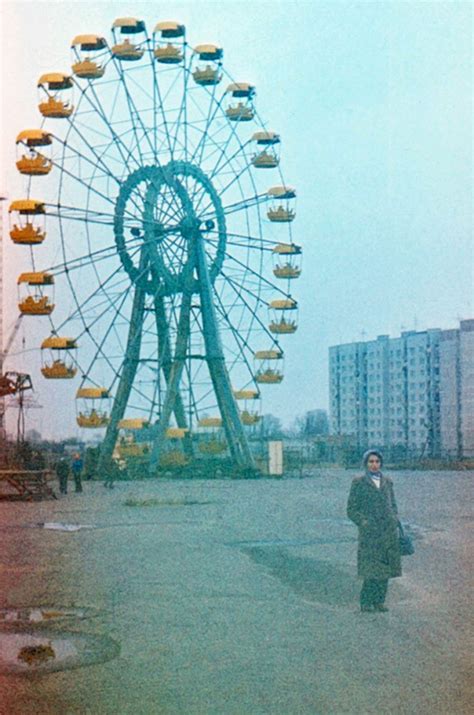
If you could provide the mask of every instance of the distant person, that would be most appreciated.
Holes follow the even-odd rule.
[[[359,529],[357,563],[358,575],[363,581],[360,597],[360,607],[362,612],[386,612],[385,600],[390,578],[401,576],[401,559],[399,541],[397,505],[395,500],[392,481],[381,472],[383,458],[379,451],[372,449],[364,453],[363,460],[365,474],[354,479],[352,483],[347,508],[347,515]]]
[[[75,485],[75,492],[79,493],[83,491],[82,486],[82,473],[84,465],[81,455],[78,453],[76,453],[73,458],[71,467]]]
[[[56,467],[56,473],[58,477],[60,493],[63,494],[67,494],[68,480],[70,470],[68,460],[63,457],[57,462]]]
[[[36,450],[31,455],[29,466],[29,469],[36,471],[40,471],[45,469],[45,460],[43,455],[40,451]]]

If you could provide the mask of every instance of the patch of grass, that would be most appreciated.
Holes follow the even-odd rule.
[[[124,503],[124,506],[133,507],[142,507],[165,506],[181,506],[202,504],[206,504],[210,502],[201,502],[184,498],[164,499],[157,498],[139,499],[129,497]]]

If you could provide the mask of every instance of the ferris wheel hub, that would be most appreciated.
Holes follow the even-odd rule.
[[[133,283],[139,285],[150,294],[166,296],[182,292],[184,288],[184,269],[190,259],[193,242],[197,236],[206,233],[206,254],[208,259],[210,279],[213,283],[222,268],[226,245],[226,228],[224,211],[218,194],[211,181],[201,168],[187,161],[171,161],[165,166],[142,166],[130,174],[121,185],[115,206],[114,223],[115,242],[122,264]],[[199,216],[212,213],[216,218],[203,221]],[[193,292],[199,287],[195,284]]]

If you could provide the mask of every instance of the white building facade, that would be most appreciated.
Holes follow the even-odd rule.
[[[330,426],[332,434],[343,435],[355,446],[362,448],[369,446],[396,447],[406,453],[421,456],[474,457],[474,320],[462,321],[458,330],[442,331],[438,329],[403,332],[400,337],[391,339],[383,334],[375,340],[335,346],[329,349],[330,391]]]

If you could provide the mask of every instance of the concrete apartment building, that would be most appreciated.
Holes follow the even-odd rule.
[[[396,339],[383,334],[375,340],[335,346],[329,349],[330,391],[330,419],[331,433],[345,436],[356,446],[363,448],[369,445],[396,447],[413,455],[428,456],[446,456],[455,458],[474,456],[474,319],[461,322],[458,330],[405,331]]]

